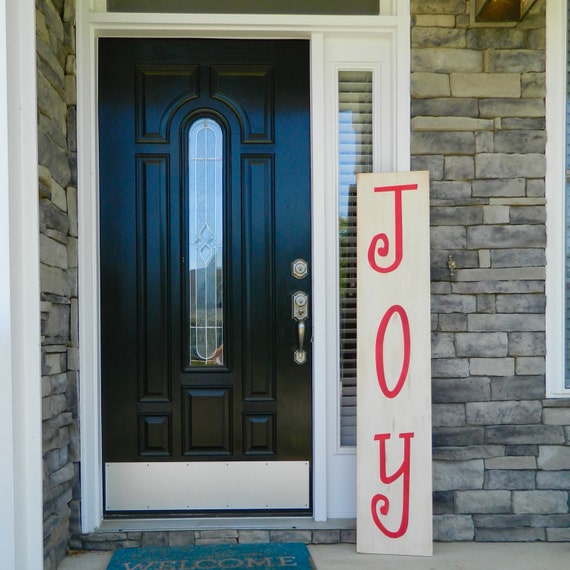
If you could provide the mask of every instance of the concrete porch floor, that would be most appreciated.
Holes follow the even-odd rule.
[[[309,549],[318,570],[515,570],[568,570],[570,566],[570,543],[434,543],[434,554],[432,558],[357,554],[354,545],[346,544],[322,545],[309,545]],[[103,552],[89,551],[68,556],[59,567],[59,570],[105,570],[113,552]]]

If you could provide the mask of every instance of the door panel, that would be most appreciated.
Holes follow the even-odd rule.
[[[101,38],[99,88],[102,381],[103,455],[108,480],[114,464],[152,465],[147,462],[189,462],[219,462],[251,463],[255,476],[254,462],[275,462],[275,467],[286,462],[311,462],[311,342],[305,342],[306,364],[296,364],[293,357],[298,345],[297,322],[292,319],[292,295],[300,289],[310,295],[310,275],[297,280],[290,264],[300,257],[310,263],[310,160],[308,43],[303,41],[147,40]],[[307,499],[289,508],[309,511]],[[140,507],[114,509],[107,505],[108,514]],[[193,509],[182,503],[166,510]],[[310,339],[310,322],[307,318],[305,338]],[[211,189],[196,198],[196,188]],[[209,509],[201,503],[196,512]]]

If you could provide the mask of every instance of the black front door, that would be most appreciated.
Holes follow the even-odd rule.
[[[102,440],[107,513],[178,511],[310,512],[310,464],[312,451],[310,318],[310,162],[308,41],[100,39],[99,80]],[[282,479],[297,481],[305,478],[305,497],[283,501],[254,497],[278,493]]]

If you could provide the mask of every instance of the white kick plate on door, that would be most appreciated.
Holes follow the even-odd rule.
[[[105,463],[106,509],[111,511],[144,510],[246,510],[309,509],[309,461],[276,461],[275,462],[147,462]]]

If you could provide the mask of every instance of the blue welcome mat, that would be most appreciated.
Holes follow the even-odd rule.
[[[315,570],[307,548],[305,544],[297,543],[269,543],[265,544],[215,545],[176,547],[152,547],[120,549],[115,552],[106,570],[175,570],[238,569],[263,569],[268,568],[281,569],[294,568],[298,570]]]

